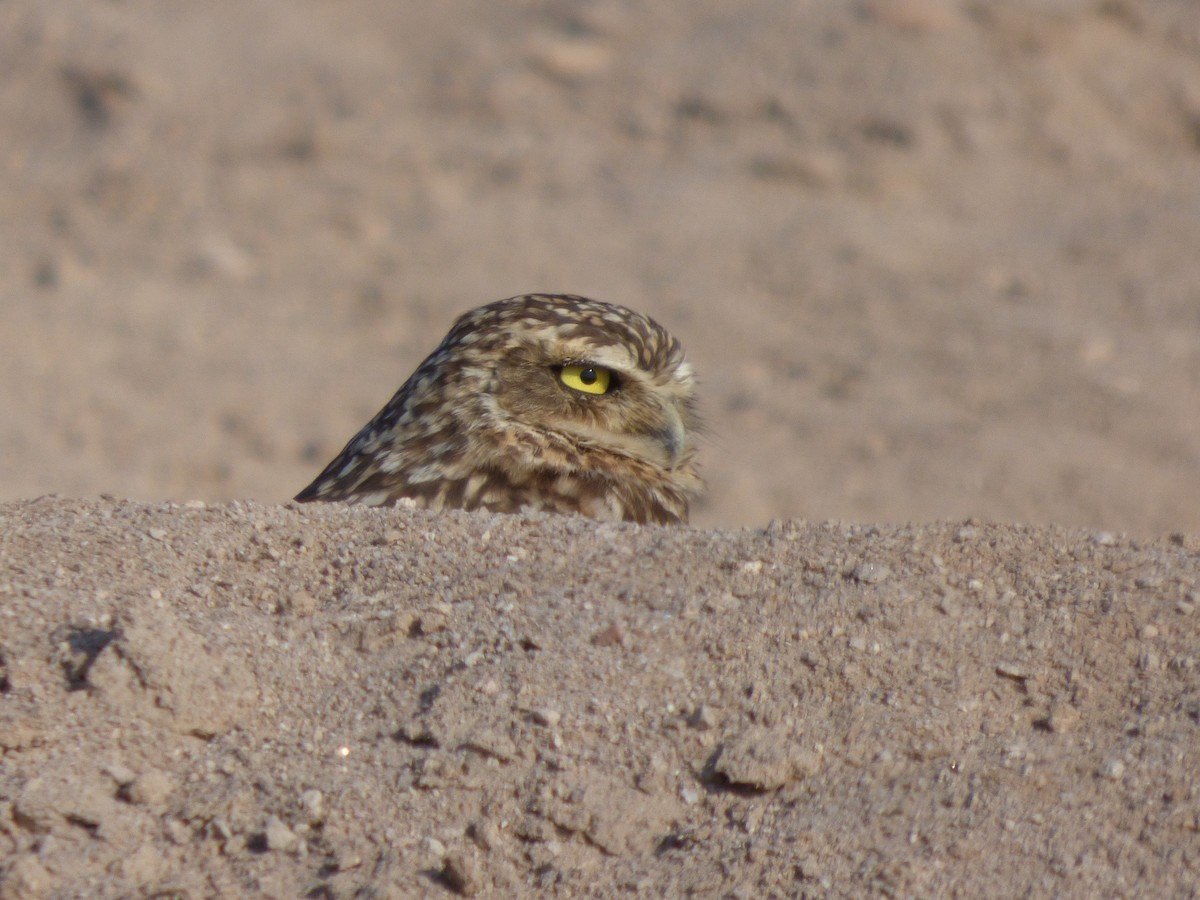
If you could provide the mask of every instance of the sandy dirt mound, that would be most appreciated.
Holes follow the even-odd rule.
[[[553,892],[561,895],[916,896],[1183,896],[1199,883],[1199,545],[1181,537],[1143,545],[1105,533],[974,524],[889,528],[785,522],[737,533],[606,525],[581,519],[361,510],[343,507],[180,506],[47,499],[0,506],[0,870],[3,896],[393,896]]]

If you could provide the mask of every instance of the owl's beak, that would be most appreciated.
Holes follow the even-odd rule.
[[[674,404],[664,406],[664,427],[658,436],[669,460],[669,468],[673,468],[683,460],[685,454],[690,448],[686,429],[682,416]]]

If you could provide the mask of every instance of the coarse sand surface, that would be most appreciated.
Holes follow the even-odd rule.
[[[893,527],[778,522],[765,529],[722,532],[594,523],[583,518],[244,504],[179,506],[47,498],[0,507],[0,754],[0,844],[5,860],[3,896],[407,896],[436,894],[610,896],[1188,896],[1200,876],[1200,797],[1197,793],[1200,545],[1181,538],[1144,543],[1075,529],[957,524]]]

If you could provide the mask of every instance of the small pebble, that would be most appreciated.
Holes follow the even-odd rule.
[[[543,726],[552,727],[557,726],[561,719],[561,713],[552,709],[543,708],[532,711],[531,716],[535,723]]]
[[[1074,729],[1079,722],[1080,716],[1077,710],[1067,704],[1056,704],[1045,720],[1046,725],[1053,733],[1067,733]]]
[[[719,718],[712,706],[706,705],[700,705],[689,720],[691,726],[700,730],[708,730],[714,727],[718,724]]]
[[[447,630],[450,623],[450,618],[454,608],[444,602],[436,602],[421,610],[415,624],[416,632],[423,636],[431,636]]]
[[[1112,780],[1119,780],[1123,775],[1125,771],[1125,764],[1119,759],[1113,759],[1102,764],[1098,770],[1098,774],[1102,777]]]
[[[300,800],[301,807],[309,824],[316,824],[322,821],[324,817],[323,802],[323,795],[321,791],[314,789],[303,791]]]
[[[192,832],[189,826],[182,820],[173,818],[168,821],[166,825],[166,832],[171,841],[177,845],[182,846],[189,843],[192,838]]]
[[[161,808],[165,806],[168,796],[174,788],[173,780],[166,774],[158,770],[150,769],[135,778],[125,789],[125,795],[129,802],[154,808]]]
[[[453,891],[462,896],[473,896],[483,888],[483,876],[479,862],[474,855],[469,855],[458,851],[448,854],[445,858],[441,876],[445,884]]]
[[[130,768],[118,763],[114,763],[105,767],[103,771],[119,786],[124,786],[133,782],[137,776]]]
[[[727,591],[716,597],[708,599],[704,605],[705,611],[716,612],[728,612],[737,610],[741,604],[741,600],[731,592]]]
[[[949,593],[938,600],[936,607],[939,611],[948,617],[954,619],[959,618],[962,614],[960,599],[955,593]]]
[[[363,854],[360,848],[354,843],[340,845],[333,848],[333,863],[338,871],[347,871],[361,866],[363,862]]]
[[[890,569],[886,565],[870,562],[858,564],[853,571],[853,576],[859,583],[875,585],[886,581],[891,575]]]
[[[1029,672],[1025,667],[1013,662],[1002,661],[996,664],[995,670],[999,675],[1016,680],[1026,680],[1029,676]]]
[[[593,634],[590,639],[590,643],[595,646],[601,647],[616,646],[623,646],[625,639],[624,634],[620,626],[617,622],[613,622],[605,628]]]
[[[230,841],[234,836],[234,832],[224,817],[218,816],[211,821],[211,829],[224,841]]]
[[[289,594],[284,605],[287,612],[299,617],[305,617],[314,613],[318,605],[317,600],[306,590],[302,588]]]
[[[266,823],[265,834],[266,845],[269,850],[286,853],[291,853],[297,851],[299,844],[299,839],[293,831],[281,820],[275,816],[271,816]]]
[[[467,830],[468,836],[472,838],[478,846],[485,850],[491,850],[499,844],[499,836],[495,824],[482,818],[471,823]]]

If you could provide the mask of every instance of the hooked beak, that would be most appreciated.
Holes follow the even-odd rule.
[[[669,462],[669,468],[674,468],[682,461],[685,453],[690,449],[685,425],[683,419],[675,405],[671,404],[666,407],[664,411],[666,421],[665,426],[659,434],[659,439],[663,448],[666,452]]]

